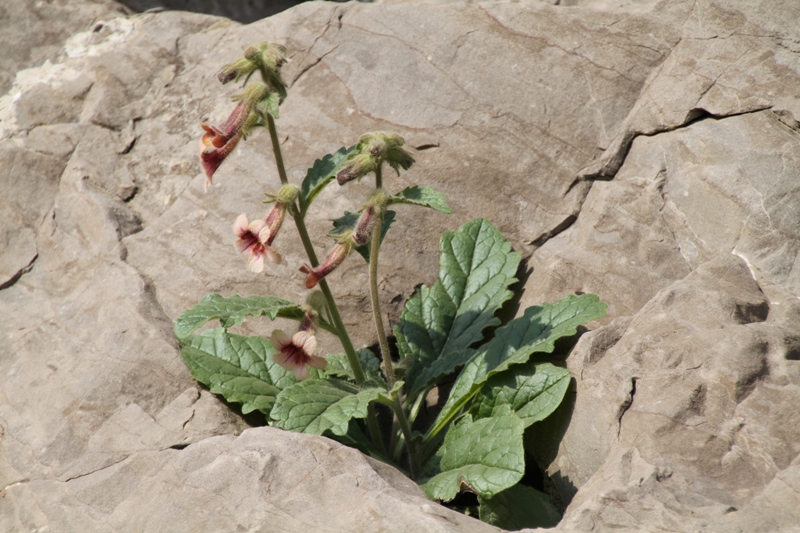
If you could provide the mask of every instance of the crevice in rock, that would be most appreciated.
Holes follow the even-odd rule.
[[[0,490],[0,498],[4,498],[5,496],[6,491],[16,486],[25,484],[30,482],[32,480],[25,478],[20,480],[19,480],[8,484]]]
[[[557,236],[568,229],[574,224],[578,217],[577,214],[570,214],[563,221],[549,231],[545,232],[535,239],[529,242],[528,244],[533,246],[540,247],[546,243],[549,240]],[[580,204],[582,209],[583,200]],[[579,209],[578,213],[580,213]]]
[[[580,174],[569,188],[573,187],[580,181],[612,181],[627,158],[635,139],[641,136],[652,137],[664,133],[668,133],[689,127],[701,121],[709,119],[718,120],[761,112],[773,108],[772,104],[770,104],[739,112],[721,115],[713,114],[702,108],[692,108],[687,114],[683,122],[676,125],[660,128],[651,132],[639,132],[627,130],[622,134],[622,139],[616,152],[609,155],[607,161],[600,170],[589,174]]]
[[[337,8],[330,20],[329,20],[321,34],[316,37],[314,41],[308,49],[306,55],[303,59],[305,60],[319,41],[327,34],[328,30],[332,27],[332,23],[335,17],[337,23],[335,28],[338,30],[342,28],[342,19],[345,13],[337,7]],[[322,54],[306,66],[301,69],[300,71],[289,84],[289,87],[294,86],[303,75],[323,60],[328,55],[338,48],[338,44],[336,44],[328,51]]]
[[[85,473],[75,475],[68,478],[62,481],[65,483],[88,476],[106,469],[111,468],[127,460],[131,455],[125,455],[122,459],[112,462],[112,463]]]
[[[301,77],[307,72],[318,64],[328,55],[334,51],[338,48],[338,43],[330,50],[322,54],[313,61],[303,68],[295,77],[292,82],[290,86],[294,86]]]
[[[633,403],[636,391],[637,377],[631,377],[631,387],[627,397],[620,406],[617,418],[618,420],[618,425],[617,438],[619,439],[621,433],[622,419],[625,413],[629,410]]]
[[[38,257],[38,253],[33,256],[30,262],[16,273],[9,279],[0,285],[0,290],[6,289],[12,286],[25,274],[31,271],[35,262]]]

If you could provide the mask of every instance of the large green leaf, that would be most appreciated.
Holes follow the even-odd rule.
[[[251,337],[229,334],[222,328],[217,328],[198,335],[193,335],[182,339],[181,356],[189,368],[193,377],[208,387],[212,393],[220,394],[229,402],[242,403],[242,412],[246,414],[254,410],[258,410],[268,414],[281,390],[294,384],[296,380],[292,372],[286,370],[274,363],[272,356],[276,351],[269,340],[259,336]]]
[[[316,197],[335,177],[335,171],[338,166],[347,159],[349,155],[355,151],[355,146],[348,148],[343,147],[334,153],[325,155],[324,157],[315,161],[312,167],[308,170],[301,187],[301,204],[303,207],[303,215],[311,203]]]
[[[360,216],[360,212],[353,212],[345,211],[345,215],[333,220],[333,229],[330,233],[331,236],[336,237],[354,229]],[[381,230],[381,243],[382,243],[390,227],[394,221],[397,213],[391,210],[387,210],[384,214],[384,218]],[[369,264],[370,250],[371,243],[369,242],[361,246],[356,247],[355,249]]]
[[[507,370],[489,378],[473,402],[471,412],[476,419],[489,417],[504,405],[508,405],[523,421],[526,427],[547,417],[560,405],[570,384],[571,376],[568,370],[548,363],[529,362],[522,365],[515,365]]]
[[[545,304],[528,308],[523,315],[497,330],[493,339],[481,347],[464,367],[453,386],[447,401],[427,436],[429,438],[443,429],[449,422],[480,390],[488,379],[494,375],[504,371],[512,365],[526,363],[532,354],[537,352],[548,353],[553,352],[555,341],[562,337],[575,335],[578,326],[605,315],[606,305],[595,295],[585,294],[578,297],[571,295],[553,304]]]
[[[423,187],[413,186],[405,189],[394,195],[389,198],[389,205],[398,204],[408,204],[429,207],[441,213],[449,214],[453,212],[445,202],[445,196],[429,186]]]
[[[522,478],[525,468],[523,442],[522,436],[524,428],[521,420],[507,408],[493,417],[474,421],[469,414],[450,428],[437,454],[440,472],[421,486],[432,499],[448,501],[457,495],[463,485],[483,497],[489,498],[514,485]]]
[[[468,347],[483,338],[484,328],[500,324],[494,313],[513,295],[507,288],[516,281],[515,275],[520,261],[520,253],[511,252],[511,246],[491,223],[484,219],[476,219],[464,225],[456,233],[448,232],[442,235],[439,280],[430,288],[422,287],[417,295],[408,300],[395,330],[401,357],[411,357],[414,361],[406,377],[412,397],[442,376],[452,372],[467,361],[473,353]]]
[[[337,379],[309,379],[298,383],[281,391],[269,416],[275,421],[275,426],[291,431],[321,435],[328,430],[337,435],[347,435],[349,421],[354,418],[363,418],[367,416],[369,404],[387,393],[385,389],[373,388],[361,390],[355,385]]]
[[[246,316],[265,316],[272,320],[276,318],[287,318],[295,320],[302,320],[304,312],[301,306],[284,299],[268,296],[255,296],[243,297],[236,295],[224,297],[218,294],[210,294],[193,307],[183,312],[176,322],[174,329],[177,338],[182,339],[207,322],[214,319],[219,319],[222,327],[228,328],[234,325],[241,324]],[[336,334],[336,328],[321,318],[319,324],[321,328]]]
[[[207,322],[213,319],[219,319],[222,326],[227,328],[237,324],[241,324],[245,316],[265,316],[272,320],[278,317],[298,320],[302,319],[304,313],[301,307],[287,300],[275,297],[257,296],[243,297],[235,295],[226,298],[218,294],[210,294],[193,307],[183,312],[177,320],[174,329],[176,336],[182,339]],[[331,329],[330,325],[326,324],[321,327]]]
[[[515,531],[527,528],[553,528],[561,521],[561,516],[553,505],[547,495],[532,488],[518,484],[490,498],[479,498],[480,507],[479,514],[481,520],[509,531]]]
[[[380,360],[368,349],[358,349],[356,353],[364,373],[366,384],[387,387],[380,370]],[[338,353],[326,357],[327,365],[325,369],[320,371],[321,377],[343,377],[355,382],[356,379],[346,354],[342,353]]]

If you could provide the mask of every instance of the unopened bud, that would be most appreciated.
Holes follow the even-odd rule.
[[[325,297],[322,292],[317,290],[318,291],[314,291],[308,296],[307,301],[308,306],[318,312],[319,312],[326,306],[327,302]]]
[[[266,84],[259,82],[255,82],[247,85],[242,93],[234,97],[234,101],[239,100],[243,102],[252,109],[269,95],[270,91]]]
[[[378,166],[379,161],[374,157],[368,154],[359,154],[343,163],[336,175],[336,178],[339,185],[343,185],[346,183],[355,179],[360,179],[369,173],[374,171]]]
[[[281,187],[275,197],[275,202],[285,205],[290,205],[294,203],[300,193],[300,189],[296,185],[292,184],[286,184]]]

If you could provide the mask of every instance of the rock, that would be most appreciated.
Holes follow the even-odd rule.
[[[149,11],[177,10],[194,12],[226,17],[242,23],[250,23],[275,14],[297,4],[295,0],[124,0],[120,2],[136,12]]]
[[[418,486],[395,469],[327,439],[265,427],[249,429],[237,437],[230,435],[209,438],[180,450],[137,451],[104,468],[70,479],[66,485],[53,480],[35,480],[17,485],[11,490],[20,497],[11,501],[15,511],[30,516],[22,523],[6,523],[11,526],[48,527],[53,517],[76,531],[130,531],[151,532],[248,530],[298,532],[310,530],[325,532],[355,531],[440,532],[497,532],[502,531],[430,502]],[[19,505],[20,501],[34,497],[36,504]]]
[[[77,32],[90,30],[95,22],[102,19],[119,17],[129,11],[113,0],[95,0],[88,2],[66,2],[62,1],[42,3],[29,0],[22,1],[4,2],[0,9],[0,47],[4,51],[0,60],[0,94],[5,93],[9,88],[16,72],[23,69],[40,65],[46,61],[55,61],[63,52],[63,46],[66,39]]]
[[[299,180],[313,160],[374,130],[397,130],[414,150],[417,164],[402,177],[385,176],[393,191],[418,182],[446,193],[453,216],[402,208],[381,256],[380,291],[391,321],[416,285],[434,281],[439,234],[479,215],[491,219],[527,258],[521,307],[590,291],[609,303],[609,315],[592,325],[565,361],[576,379],[569,402],[528,434],[552,495],[566,512],[558,531],[789,531],[800,519],[799,421],[795,409],[800,391],[800,322],[798,146],[798,7],[792,2],[586,1],[573,8],[543,2],[387,5],[308,3],[247,26],[208,16],[173,11],[102,19],[81,27],[69,26],[98,6],[75,4],[75,19],[64,16],[55,45],[36,59],[15,57],[10,92],[0,97],[0,240],[0,309],[2,320],[0,431],[0,530],[243,530],[492,531],[496,529],[437,506],[398,472],[324,438],[249,428],[247,420],[198,387],[179,358],[172,320],[208,293],[271,294],[302,302],[302,247],[289,226],[275,242],[285,264],[254,276],[233,249],[232,224],[238,214],[263,215],[262,194],[280,185],[264,131],[253,134],[220,169],[208,193],[196,158],[201,122],[219,124],[227,117],[235,90],[217,84],[215,73],[247,43],[266,39],[286,44],[291,60],[284,73],[291,88],[277,123],[291,180]],[[357,346],[375,343],[367,305],[365,264],[353,256],[329,278]],[[308,222],[319,254],[327,253],[329,220],[359,206],[370,192],[367,180],[323,192]],[[237,331],[270,333],[272,325],[253,318]],[[323,352],[341,350],[332,337],[320,337]],[[33,7],[10,15],[22,24]]]

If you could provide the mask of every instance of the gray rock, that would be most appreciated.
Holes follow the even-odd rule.
[[[401,208],[383,252],[379,289],[391,322],[416,284],[434,281],[439,234],[479,215],[491,219],[528,259],[522,307],[578,291],[598,293],[609,305],[609,314],[583,336],[565,363],[575,376],[574,394],[553,419],[531,428],[538,461],[549,477],[549,491],[566,512],[559,531],[790,531],[800,520],[800,422],[793,407],[800,398],[800,322],[798,144],[798,8],[795,2],[588,1],[552,7],[545,2],[387,5],[308,3],[248,26],[202,15],[168,12],[100,20],[67,39],[63,32],[44,55],[9,63],[20,70],[0,102],[0,303],[1,323],[0,383],[0,529],[70,531],[252,530],[257,531],[495,531],[491,527],[427,502],[418,488],[395,471],[325,439],[255,428],[193,381],[178,354],[171,321],[208,293],[268,294],[303,301],[301,245],[288,226],[276,242],[285,263],[258,276],[247,271],[232,246],[232,224],[238,214],[263,215],[262,194],[280,185],[264,132],[255,132],[221,168],[209,193],[196,160],[201,122],[222,123],[231,108],[231,90],[216,83],[217,68],[236,56],[242,43],[267,39],[287,45],[291,59],[284,72],[291,89],[277,122],[291,179],[298,180],[313,160],[373,130],[396,130],[406,138],[418,162],[407,175],[385,177],[393,191],[418,182],[446,193],[453,216]],[[353,256],[329,278],[357,346],[375,343],[368,312],[365,264]],[[324,191],[308,221],[319,254],[329,250],[328,220],[359,206],[370,192],[367,181]],[[254,318],[237,331],[268,334],[272,326]],[[321,337],[322,350],[339,351],[332,337]],[[72,13],[95,13],[80,3]]]
[[[0,61],[0,94],[6,93],[15,75],[19,70],[40,65],[46,61],[56,61],[63,53],[63,46],[66,40],[75,33],[90,30],[97,21],[121,16],[130,11],[112,0],[95,0],[87,2],[36,2],[31,0],[5,1],[0,7],[0,47],[3,51]]]

